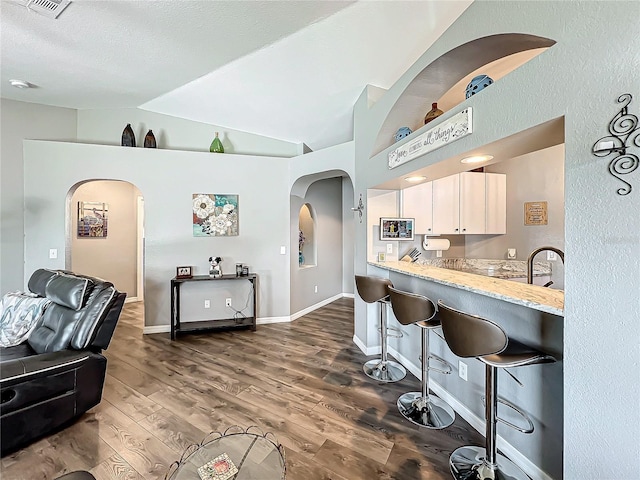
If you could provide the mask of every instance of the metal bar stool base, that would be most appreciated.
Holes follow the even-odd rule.
[[[453,476],[456,480],[531,480],[522,470],[506,457],[500,454],[496,454],[496,464],[493,468],[485,463],[486,451],[484,447],[470,446],[464,446],[455,450],[450,457],[450,469]]]
[[[403,379],[406,375],[406,369],[400,364],[393,361],[388,361],[384,362],[379,359],[371,360],[365,363],[363,367],[364,373],[369,377],[375,380],[386,383],[395,382]]]
[[[421,392],[410,392],[404,394],[398,398],[397,403],[398,408],[403,417],[416,425],[432,429],[442,429],[448,427],[454,422],[455,414],[453,410],[448,404],[438,397],[434,395],[428,395],[428,398],[423,397]]]

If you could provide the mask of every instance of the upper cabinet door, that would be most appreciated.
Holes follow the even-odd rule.
[[[460,190],[459,175],[453,175],[433,181],[433,234],[460,234]]]
[[[432,195],[432,182],[427,182],[422,184],[410,187],[402,190],[402,203],[403,207],[402,216],[406,218],[415,218],[415,226],[414,230],[416,234],[428,234],[433,233]]]
[[[464,172],[459,174],[460,192],[460,234],[484,234],[486,230],[486,217],[485,194],[486,190],[485,183],[485,174],[480,172]]]
[[[506,175],[497,173],[485,173],[486,185],[486,234],[506,234]]]

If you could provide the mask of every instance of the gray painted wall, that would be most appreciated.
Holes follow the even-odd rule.
[[[296,196],[291,196],[291,223],[292,227],[291,284],[291,313],[293,314],[341,293],[343,280],[342,261],[342,177],[328,179],[323,179],[310,185],[303,200]],[[299,209],[305,203],[311,204],[315,217],[315,223],[316,265],[299,268],[297,254],[297,222]],[[317,284],[318,292],[314,294],[314,288]]]
[[[342,292],[348,294],[353,294],[355,286],[354,273],[354,252],[355,248],[354,235],[354,223],[359,221],[357,212],[352,211],[351,208],[358,205],[358,200],[354,200],[354,194],[353,185],[351,179],[347,177],[342,177],[342,205],[343,209],[342,216],[342,242],[343,262],[342,267],[343,273]]]
[[[235,272],[235,262],[247,263],[259,276],[259,317],[280,317],[289,315],[289,255],[280,255],[280,246],[284,245],[290,252],[290,225],[288,183],[288,163],[276,158],[174,151],[168,150],[89,145],[52,142],[25,141],[25,281],[35,269],[43,267],[64,268],[63,259],[51,260],[47,258],[48,248],[65,249],[65,198],[69,189],[78,183],[91,179],[110,179],[127,181],[139,188],[145,200],[145,325],[169,325],[169,282],[179,265],[193,265],[195,274],[208,274],[208,257],[215,254],[223,257],[223,272]],[[239,195],[240,235],[235,237],[192,237],[192,197],[193,193],[226,193]],[[185,302],[183,312],[186,318],[216,314],[205,310],[201,301]],[[213,306],[224,302],[213,291],[201,295],[210,295]],[[240,298],[233,303],[238,306],[247,297],[239,293]]]
[[[128,182],[114,181],[95,181],[81,184],[73,194],[69,207],[71,223],[70,237],[71,251],[71,263],[68,267],[74,272],[106,279],[112,282],[120,292],[126,292],[129,298],[137,297],[136,285],[137,279],[137,197],[140,193],[136,187]],[[108,204],[107,236],[103,238],[79,238],[77,234],[78,213],[78,202],[103,202]]]
[[[557,453],[553,460],[541,458],[540,443],[513,440],[532,461],[548,472],[569,479],[637,478],[637,459],[640,453],[640,439],[631,425],[640,424],[640,387],[638,380],[640,324],[640,216],[632,213],[640,210],[638,171],[626,177],[636,187],[630,196],[620,196],[615,193],[622,184],[607,172],[608,159],[595,158],[590,151],[592,144],[607,133],[608,124],[618,111],[617,96],[627,92],[636,94],[640,83],[640,2],[496,2],[475,2],[384,96],[369,108],[366,90],[357,102],[355,114],[356,195],[386,180],[470,151],[554,118],[565,117],[565,231],[567,262],[565,270],[565,318],[563,332],[551,331],[553,336],[563,337],[564,421],[563,466],[558,465]],[[384,119],[405,88],[422,69],[453,48],[483,36],[512,32],[528,33],[554,39],[558,44],[444,115],[442,120],[471,104],[475,121],[473,134],[389,172],[385,158],[389,148],[370,160],[369,153]],[[366,273],[366,230],[358,223],[356,231],[356,273]],[[366,333],[378,322],[356,303],[356,333],[368,348]],[[488,306],[482,297],[459,294],[469,311],[498,314],[497,306]],[[441,92],[425,84],[424,97],[436,99]],[[638,113],[637,97],[630,109]],[[471,398],[460,399],[471,404]]]
[[[504,173],[507,177],[507,234],[492,236],[482,235],[468,235],[466,239],[466,249],[465,256],[469,258],[480,258],[501,259],[506,258],[508,248],[516,248],[518,260],[526,260],[530,252],[539,247],[547,245],[564,250],[564,225],[565,221],[564,202],[564,145],[558,145],[492,165],[486,168],[487,172]],[[524,226],[524,202],[547,201],[548,209],[548,225],[540,226]],[[556,260],[552,265],[554,288],[564,288],[564,268],[561,260]],[[546,253],[541,253],[536,257],[536,261],[546,261]]]
[[[10,100],[2,98],[0,102],[0,283],[0,296],[10,291],[23,290],[24,264],[24,247],[23,243],[24,221],[24,184],[23,161],[23,139],[55,139],[72,141],[76,138],[77,114],[76,110],[41,105]],[[63,250],[59,251],[62,257]]]
[[[108,145],[120,145],[122,132],[129,122],[134,130],[138,147],[142,147],[144,138],[148,130],[152,129],[159,148],[163,149],[184,150],[208,152],[216,131],[218,131],[226,153],[267,156],[293,157],[299,154],[299,145],[289,142],[240,131],[160,114],[139,109],[132,109],[92,110],[82,110],[78,112],[78,142]]]

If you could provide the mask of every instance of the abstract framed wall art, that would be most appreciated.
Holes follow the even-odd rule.
[[[228,236],[239,236],[239,224],[238,195],[228,194],[193,194],[192,208],[193,228],[193,237]]]
[[[108,204],[101,202],[90,202],[78,201],[78,217],[77,234],[78,238],[102,238],[107,237],[108,215]]]

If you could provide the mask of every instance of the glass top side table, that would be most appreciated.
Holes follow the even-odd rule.
[[[213,432],[209,434],[198,444],[189,445],[179,460],[171,464],[165,476],[165,480],[201,480],[198,469],[225,453],[239,471],[227,478],[231,480],[284,480],[286,472],[284,449],[271,433],[264,433],[256,427],[250,427],[245,430],[234,425],[223,432]]]

